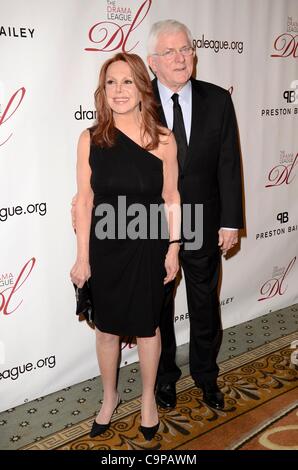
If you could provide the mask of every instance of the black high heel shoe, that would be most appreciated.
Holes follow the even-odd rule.
[[[150,441],[153,439],[159,428],[160,422],[158,421],[159,422],[155,425],[151,427],[140,426],[139,429],[143,435],[146,441]]]
[[[101,435],[108,430],[111,424],[111,419],[109,423],[105,424],[100,424],[95,421],[97,420],[94,420],[91,430],[89,435],[90,435],[91,438]],[[111,416],[112,417],[116,411],[121,402],[121,399],[119,395],[118,394],[118,399],[117,404]]]

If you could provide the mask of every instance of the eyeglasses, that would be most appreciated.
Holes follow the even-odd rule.
[[[166,60],[170,60],[174,58],[177,53],[180,54],[181,54],[185,57],[191,56],[193,54],[194,50],[194,48],[190,46],[185,46],[178,50],[174,49],[167,49],[165,52],[161,53],[154,53],[151,55],[159,56],[165,58]]]

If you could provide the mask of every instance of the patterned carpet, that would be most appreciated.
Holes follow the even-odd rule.
[[[178,397],[176,410],[160,412],[160,426],[159,431],[151,442],[146,442],[138,429],[140,422],[140,399],[137,398],[121,405],[114,417],[112,425],[105,434],[92,440],[88,435],[94,416],[37,442],[23,447],[23,449],[40,450],[52,449],[61,450],[150,450],[247,449],[298,449],[297,389],[298,377],[297,367],[291,361],[291,342],[297,339],[297,333],[293,333],[222,363],[220,369],[219,385],[224,393],[226,405],[224,411],[216,411],[205,404],[202,400],[202,392],[194,386],[192,379],[188,376],[180,380],[177,385]]]

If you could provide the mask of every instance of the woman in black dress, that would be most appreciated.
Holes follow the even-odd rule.
[[[91,430],[91,436],[99,435],[108,429],[112,415],[119,402],[116,382],[121,336],[136,336],[143,385],[140,429],[147,440],[152,439],[158,429],[159,423],[154,389],[161,348],[159,328],[159,318],[162,306],[164,284],[174,279],[179,267],[178,259],[180,232],[180,199],[177,187],[178,172],[176,143],[171,131],[159,125],[157,112],[149,75],[141,58],[134,54],[119,53],[103,64],[95,97],[97,113],[97,123],[93,128],[83,131],[78,143],[77,177],[78,191],[75,210],[77,241],[77,260],[71,272],[72,281],[80,287],[90,278],[95,315],[97,354],[101,373],[104,392],[103,404]],[[156,219],[150,218],[151,210],[163,204],[168,226],[168,237],[156,232]]]

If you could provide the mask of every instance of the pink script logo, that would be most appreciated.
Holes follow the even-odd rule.
[[[281,277],[276,277],[278,276],[273,277],[267,281],[263,284],[260,290],[262,297],[259,298],[258,301],[266,300],[274,297],[277,295],[282,295],[287,291],[287,286],[284,285],[286,277],[288,276],[294,265],[296,261],[296,255],[290,262]]]
[[[129,336],[122,339],[121,350],[123,351],[125,349],[132,349],[136,347],[136,341],[135,337],[131,336]]]
[[[0,313],[3,312],[3,315],[9,315],[16,311],[20,306],[23,301],[22,299],[16,306],[10,306],[12,303],[15,297],[17,297],[17,293],[25,282],[26,282],[32,271],[35,264],[36,260],[35,258],[31,258],[24,266],[21,271],[16,280],[16,281],[12,287],[8,287],[1,292],[0,293]],[[9,306],[11,309],[9,312]]]
[[[97,52],[111,52],[121,48],[122,52],[130,52],[138,46],[139,41],[133,44],[128,44],[128,41],[133,32],[137,29],[144,20],[151,8],[152,0],[145,0],[139,8],[132,22],[120,25],[111,21],[102,21],[93,25],[89,31],[88,37],[92,43],[97,45],[97,47],[89,47],[85,48],[86,51]]]
[[[4,109],[4,111],[2,115],[0,115],[0,128],[10,119],[11,119],[19,107],[22,102],[25,95],[26,91],[24,87],[22,87],[19,89],[12,95]],[[4,141],[0,142],[0,147],[6,143],[11,138],[12,134],[12,132]]]
[[[298,46],[298,35],[294,35],[289,33],[283,33],[277,37],[274,43],[274,48],[277,53],[275,54],[271,54],[271,57],[274,57],[278,58],[282,57],[284,58],[288,57],[292,55],[296,59],[298,56],[297,50]]]
[[[280,186],[283,184],[290,184],[294,179],[296,175],[292,174],[294,168],[298,162],[298,154],[297,152],[295,159],[291,163],[287,165],[282,165],[284,164],[277,165],[273,168],[271,170],[269,173],[268,178],[269,183],[264,187],[271,187]]]

